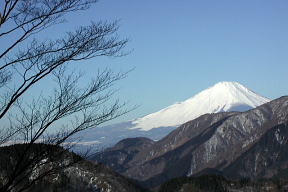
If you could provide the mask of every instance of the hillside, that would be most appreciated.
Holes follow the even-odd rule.
[[[24,190],[28,192],[77,192],[81,191],[90,192],[142,192],[144,190],[134,184],[129,180],[101,164],[88,161],[77,155],[52,145],[38,144],[34,144],[29,153],[29,158],[23,160],[19,162],[19,159],[21,155],[21,151],[25,150],[25,145],[20,144],[3,147],[0,148],[0,191],[4,191],[3,187],[9,182],[9,178],[13,178],[13,171],[17,163],[19,163],[23,166],[27,164],[29,165],[21,175],[14,176],[13,181],[9,190],[15,192]],[[35,159],[39,150],[39,149],[47,151],[50,155],[35,161],[30,161]]]
[[[130,178],[136,179],[141,182],[143,186],[155,187],[168,180],[176,177],[196,175],[209,167],[221,172],[225,175],[236,178],[248,177],[252,179],[277,177],[284,174],[288,165],[287,154],[288,150],[287,146],[288,138],[287,132],[288,114],[288,97],[286,96],[272,101],[246,112],[225,112],[213,114],[207,114],[186,123],[182,125],[162,139],[132,155],[121,164],[121,169],[120,173]],[[106,150],[99,156],[95,156],[94,159],[100,162],[106,163],[100,159],[105,158]],[[112,163],[117,164],[117,162],[109,162]]]

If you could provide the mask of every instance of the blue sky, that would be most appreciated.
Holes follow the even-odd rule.
[[[47,38],[55,36],[62,33],[78,24],[85,24],[91,21],[105,20],[112,21],[120,18],[119,36],[130,38],[127,50],[133,50],[128,56],[113,59],[101,58],[91,61],[81,68],[89,77],[100,67],[107,66],[116,71],[126,71],[135,67],[128,77],[117,84],[119,98],[132,104],[141,105],[138,109],[118,119],[117,121],[130,120],[156,111],[173,103],[187,99],[202,90],[220,81],[237,81],[254,91],[262,95],[273,99],[288,94],[288,34],[288,0],[216,0],[183,0],[179,1],[165,0],[148,0],[144,1],[134,0],[101,0],[88,11],[67,17],[67,23],[55,27],[47,34]]]
[[[141,106],[133,113],[122,118],[127,119],[141,116],[156,111],[177,101],[185,100],[200,91],[220,81],[238,81],[259,94],[273,99],[288,94],[288,34],[288,1],[281,0],[277,1],[268,0],[243,0],[239,1],[223,0],[183,0],[179,1],[161,0],[136,1],[132,0],[102,0],[90,11],[91,17],[110,20],[121,19],[120,34],[130,38],[129,48],[134,50],[131,54],[114,62],[118,64],[120,69],[136,67],[129,77],[120,83],[120,93],[121,97]]]

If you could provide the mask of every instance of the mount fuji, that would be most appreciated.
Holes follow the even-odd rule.
[[[75,151],[82,150],[82,148],[96,144],[94,147],[100,147],[100,149],[113,145],[122,139],[134,137],[146,137],[154,140],[158,140],[167,135],[171,131],[186,122],[194,119],[206,113],[213,113],[235,111],[245,111],[254,108],[270,101],[271,100],[255,93],[237,82],[220,82],[209,88],[204,90],[192,97],[182,102],[178,102],[159,111],[131,121],[112,125],[85,130],[73,136],[73,143],[76,139],[79,141]]]
[[[179,126],[184,123],[200,116],[207,113],[213,113],[233,111],[238,111],[242,112],[258,106],[270,101],[270,100],[266,98],[256,94],[237,82],[220,82],[209,88],[186,100],[182,102],[177,103],[167,107],[159,111],[137,119],[132,122],[134,128],[138,128],[147,131],[157,127]]]

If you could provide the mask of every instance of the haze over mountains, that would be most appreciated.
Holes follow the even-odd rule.
[[[135,120],[98,128],[86,130],[74,136],[72,139],[81,139],[79,146],[81,151],[82,147],[90,146],[94,144],[101,148],[110,146],[125,138],[138,137],[146,137],[155,140],[161,139],[178,126],[186,122],[194,119],[206,113],[213,113],[233,111],[245,111],[256,107],[270,101],[269,99],[259,95],[250,90],[239,83],[235,82],[220,82],[209,88],[182,102],[178,102],[159,111]]]

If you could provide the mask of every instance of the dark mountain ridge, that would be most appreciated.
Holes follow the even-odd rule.
[[[220,175],[203,175],[196,177],[193,176],[189,177],[182,177],[171,179],[170,181],[166,182],[159,188],[158,192],[287,192],[288,188],[288,181],[282,180],[266,179],[262,179],[257,181],[248,179],[246,178],[238,180],[230,180]]]
[[[7,191],[15,192],[19,191],[40,192],[77,192],[81,191],[90,192],[107,192],[111,191],[116,192],[140,192],[144,191],[143,189],[134,184],[134,182],[115,172],[103,164],[88,161],[79,156],[60,147],[52,145],[40,144],[33,144],[30,148],[28,157],[20,160],[23,160],[19,163],[26,166],[25,171],[17,175],[13,181],[11,190]],[[0,147],[0,191],[2,191],[2,187],[4,187],[9,178],[13,177],[12,171],[21,158],[21,154],[26,148],[26,144],[17,144],[9,146]],[[32,159],[36,158],[40,154],[36,153],[45,151],[48,155],[43,156],[38,160],[29,162]],[[42,175],[44,177],[38,177]]]

